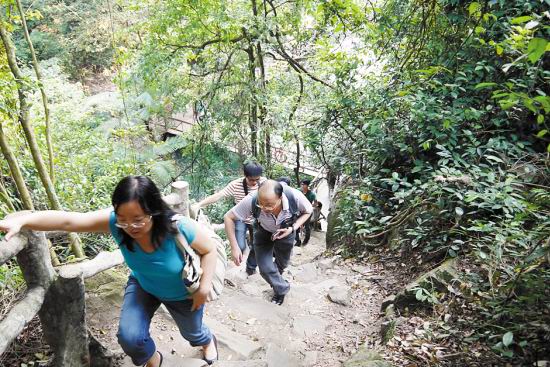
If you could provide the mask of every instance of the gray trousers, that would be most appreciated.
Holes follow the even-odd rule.
[[[259,225],[257,225],[254,232],[254,246],[257,264],[261,275],[270,285],[273,289],[275,294],[280,295],[284,295],[289,292],[290,287],[289,283],[280,275],[288,265],[292,251],[293,246],[295,239],[295,232],[284,238],[273,241],[271,239],[272,233],[265,230]]]

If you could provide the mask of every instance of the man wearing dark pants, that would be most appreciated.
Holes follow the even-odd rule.
[[[226,231],[231,247],[233,260],[237,266],[242,262],[242,254],[239,249],[235,234],[235,222],[251,216],[256,217],[256,227],[253,244],[256,252],[256,258],[261,276],[270,284],[274,291],[272,302],[279,305],[283,303],[284,299],[290,288],[289,283],[281,275],[289,262],[295,238],[296,229],[308,220],[313,210],[312,205],[300,191],[284,185],[276,181],[268,180],[261,185],[256,194],[249,195],[224,215],[224,219]]]
[[[271,284],[275,294],[287,294],[289,286],[287,282],[281,276],[289,262],[295,236],[293,232],[287,237],[272,241],[272,233],[265,230],[259,225],[255,233],[254,243],[258,244],[256,253],[258,265],[260,272],[266,281]]]
[[[311,233],[311,218],[307,218],[309,219],[304,223],[303,228],[299,228],[297,229],[295,246],[299,247],[307,245],[309,241]],[[308,188],[311,182],[310,180],[301,180],[301,190],[304,195],[309,201],[314,208],[316,206],[317,202],[315,193]],[[304,240],[302,244],[300,236],[300,231],[304,231]]]

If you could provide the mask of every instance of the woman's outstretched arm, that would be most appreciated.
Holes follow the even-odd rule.
[[[110,208],[96,211],[83,213],[76,212],[56,211],[43,211],[22,213],[13,215],[6,219],[0,221],[0,231],[6,232],[5,240],[9,240],[13,236],[19,232],[22,228],[41,231],[56,231],[79,232],[109,232],[109,220],[112,209]]]

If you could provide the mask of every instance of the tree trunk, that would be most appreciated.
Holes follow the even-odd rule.
[[[265,134],[265,141],[266,161],[266,175],[271,177],[272,173],[272,163],[271,142],[271,136],[269,130],[266,129]]]
[[[297,134],[295,134],[294,137],[295,137],[296,151],[296,162],[295,173],[297,185],[299,188],[300,184],[300,158],[301,154],[300,147],[300,142]]]
[[[256,58],[260,72],[260,75],[258,92],[261,96],[258,103],[259,115],[259,123],[262,128],[263,136],[263,154],[267,175],[271,174],[271,163],[272,159],[271,154],[271,147],[270,130],[271,132],[270,124],[266,120],[267,111],[263,101],[266,93],[265,86],[265,68],[261,45],[260,41],[257,41],[256,48]]]
[[[249,126],[251,131],[250,134],[252,154],[254,157],[258,158],[258,122],[256,94],[255,66],[254,51],[251,44],[246,50],[249,60],[248,64],[249,68],[249,76],[250,78],[249,83],[251,87],[251,97],[249,103]]]
[[[18,164],[17,159],[11,150],[7,142],[6,136],[3,130],[1,122],[0,125],[0,150],[8,163],[11,175],[14,180],[21,201],[25,210],[34,210],[34,208],[31,196],[26,185]],[[48,246],[53,266],[59,266],[60,262],[53,248],[51,241],[48,240]],[[16,211],[14,207],[12,211]]]
[[[257,140],[257,121],[255,105],[251,102],[249,102],[249,107],[248,105],[249,113],[249,120],[250,136],[251,152],[252,156],[257,157],[258,157]]]
[[[259,129],[262,133],[260,140],[260,154],[262,162],[265,166],[267,175],[271,175],[271,155],[270,132],[270,128],[266,122],[267,111],[265,106],[264,97],[266,93],[265,87],[266,85],[266,77],[263,53],[260,39],[256,38],[251,42],[255,43],[255,49],[256,55],[254,62],[254,73],[257,66],[259,73],[259,85],[254,84],[256,94],[255,99],[259,113],[258,118]],[[256,0],[251,0],[253,15],[256,23],[265,22],[265,14],[264,19],[260,19],[259,15],[258,6]],[[265,3],[264,5],[264,14],[265,12]]]
[[[6,136],[3,129],[1,122],[0,123],[0,149],[2,153],[8,164],[11,175],[14,180],[20,198],[23,205],[24,209],[29,210],[34,210],[34,208],[30,194],[27,188],[23,177],[18,164],[17,159],[11,150],[7,142]]]
[[[50,122],[50,114],[47,97],[42,80],[42,78],[35,52],[29,33],[26,21],[25,13],[20,0],[16,0],[18,9],[21,16],[21,20],[23,27],[25,38],[28,44],[32,59],[33,66],[38,83],[41,95],[44,110],[46,143],[48,151],[48,161],[50,178],[52,182],[55,182],[54,169],[54,155],[51,137]]]
[[[297,185],[300,186],[300,159],[301,155],[299,134],[295,133],[294,136],[296,148],[296,166],[294,169]],[[293,107],[293,108],[289,116],[289,123],[288,121],[289,126],[293,126],[292,123],[297,110],[301,102],[304,92],[304,84],[302,76],[298,74],[300,85],[300,92],[297,100]]]
[[[9,194],[2,180],[0,178],[0,194],[2,195],[3,199],[3,200],[8,208],[8,211],[11,212],[15,212],[16,210],[11,199],[10,198]]]
[[[15,51],[14,47],[2,21],[0,21],[0,36],[4,45],[9,66],[16,82],[19,101],[19,110],[18,119],[23,128],[27,142],[33,158],[34,163],[44,187],[52,209],[57,210],[61,210],[61,206],[46,168],[39,149],[29,117],[29,107],[26,96],[28,87],[23,82],[24,78],[16,62]],[[72,251],[77,258],[85,257],[81,244],[80,238],[75,233],[69,234]]]

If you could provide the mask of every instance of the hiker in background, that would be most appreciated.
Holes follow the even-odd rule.
[[[297,229],[296,240],[295,246],[299,247],[307,245],[309,241],[311,233],[311,221],[309,217],[303,225],[303,226]],[[316,194],[310,190],[309,186],[311,182],[310,180],[301,180],[301,190],[307,199],[312,205],[314,207],[317,205]],[[304,239],[303,244],[300,238],[300,231],[304,230]]]
[[[233,198],[235,206],[245,197],[249,194],[256,192],[261,182],[265,181],[265,177],[262,178],[263,168],[258,162],[248,162],[243,165],[243,169],[244,177],[233,180],[222,190],[212,195],[207,197],[193,206],[192,210],[197,213],[199,209],[205,207],[210,204],[214,203],[223,198]],[[238,246],[242,254],[246,249],[248,242],[249,253],[246,265],[246,272],[249,276],[255,273],[257,264],[252,240],[254,235],[253,218],[251,217],[239,219],[235,224],[235,233]],[[247,230],[249,234],[250,241],[247,241]]]
[[[260,187],[256,193],[247,197],[225,214],[224,219],[226,231],[232,250],[233,260],[237,266],[243,259],[235,235],[235,222],[253,216],[256,220],[254,239],[254,247],[261,276],[267,281],[274,290],[274,294],[271,301],[276,304],[281,305],[290,288],[289,283],[281,276],[289,262],[295,238],[296,229],[302,225],[310,216],[313,210],[311,204],[305,196],[298,190],[273,180],[267,180]]]
[[[118,244],[125,261],[131,271],[125,290],[117,336],[119,344],[136,366],[158,367],[162,365],[163,357],[150,335],[151,319],[161,303],[165,305],[177,325],[182,336],[193,346],[202,346],[204,361],[211,365],[218,357],[216,338],[203,322],[204,305],[210,292],[217,259],[216,245],[205,228],[189,218],[179,219],[177,226],[171,221],[174,213],[164,201],[157,187],[147,176],[127,176],[118,183],[112,195],[112,208],[84,213],[57,211],[42,211],[27,213],[0,221],[0,231],[5,231],[7,240],[24,228],[39,231],[58,231],[110,233]],[[193,249],[201,255],[201,267],[203,271],[198,290],[191,295],[187,291],[182,275],[184,257],[179,250],[175,238],[179,230]]]
[[[277,181],[283,183],[285,183],[287,186],[291,186],[291,180],[290,178],[286,176],[283,176],[279,178],[275,181]]]
[[[322,204],[320,201],[316,201],[317,205],[313,207],[313,213],[310,220],[312,228],[315,231],[321,231],[322,229],[321,220],[326,220],[325,216],[322,212]]]

